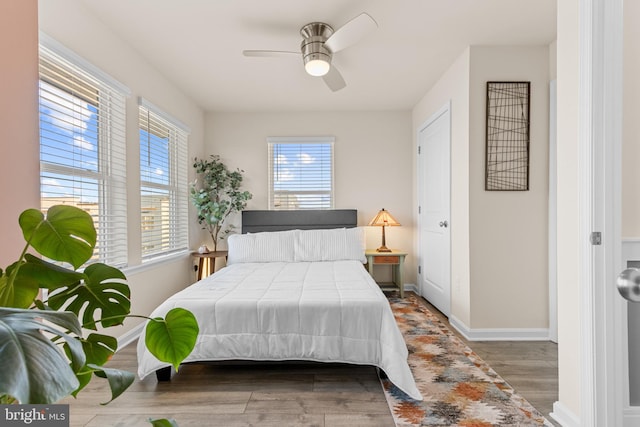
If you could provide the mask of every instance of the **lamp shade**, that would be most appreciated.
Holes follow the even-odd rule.
[[[382,226],[382,245],[376,249],[379,252],[390,252],[392,251],[386,247],[385,226],[400,226],[401,224],[387,211],[383,207],[378,213],[368,224],[370,226]]]
[[[387,211],[383,207],[378,213],[368,224],[370,226],[400,226],[401,224]]]

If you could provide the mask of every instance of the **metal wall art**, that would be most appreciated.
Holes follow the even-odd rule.
[[[529,123],[530,113],[530,82],[487,82],[486,131],[486,151],[485,190],[494,191],[524,191],[529,190],[529,163],[530,127]]]

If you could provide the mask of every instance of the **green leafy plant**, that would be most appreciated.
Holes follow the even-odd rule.
[[[195,158],[193,166],[198,176],[195,182],[190,187],[191,200],[198,210],[198,223],[209,232],[213,241],[213,249],[217,249],[218,240],[230,231],[230,227],[225,229],[224,222],[231,213],[240,211],[246,207],[247,201],[253,197],[250,192],[240,190],[243,179],[242,170],[230,171],[217,155],[211,155],[209,160]]]
[[[127,317],[147,317],[130,315],[130,291],[124,274],[117,268],[97,262],[81,267],[91,259],[96,243],[96,232],[91,216],[83,210],[70,206],[58,205],[50,208],[46,215],[35,209],[26,210],[20,216],[19,221],[26,243],[18,260],[0,272],[0,403],[20,403],[43,404],[53,403],[69,395],[75,396],[95,377],[107,379],[111,392],[111,401],[124,392],[134,381],[134,373],[103,367],[117,350],[117,340],[111,336],[94,332],[85,337],[83,329],[97,331],[97,326],[107,327],[121,325]],[[158,359],[170,363],[176,368],[192,352],[198,332],[198,325],[192,313],[179,307],[167,312],[166,318],[153,318],[147,325],[146,346]],[[31,248],[47,259],[41,259],[28,253]],[[49,295],[47,300],[40,299],[43,288]]]

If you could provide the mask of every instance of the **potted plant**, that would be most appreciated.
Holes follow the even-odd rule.
[[[209,160],[195,158],[193,166],[197,174],[197,180],[191,184],[190,191],[191,199],[198,211],[198,223],[209,232],[213,242],[213,251],[217,250],[218,241],[230,232],[231,227],[226,228],[224,223],[228,216],[245,208],[247,203],[253,196],[250,192],[240,190],[243,179],[242,170],[230,171],[217,155],[211,155]]]
[[[117,268],[98,262],[90,263],[82,268],[92,257],[96,242],[96,231],[91,217],[87,212],[72,206],[58,205],[50,208],[46,215],[35,209],[26,210],[18,218],[26,243],[17,261],[0,272],[0,388],[0,403],[47,404],[53,403],[69,395],[76,396],[95,376],[108,379],[113,401],[134,382],[134,373],[103,367],[117,349],[117,340],[111,336],[96,331],[84,336],[83,329],[97,331],[97,326],[108,327],[122,324],[126,317],[145,317],[130,315],[130,291],[124,274]],[[176,368],[193,350],[199,327],[192,312],[176,307],[163,318],[154,318],[147,324],[145,345],[159,359],[172,364]],[[159,425],[171,425],[169,420],[157,420]],[[45,259],[29,254],[30,250],[40,253]],[[43,289],[49,294],[46,300],[41,299]]]

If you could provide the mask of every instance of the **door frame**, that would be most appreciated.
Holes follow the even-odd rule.
[[[423,268],[421,264],[423,255],[422,240],[420,233],[422,225],[422,215],[420,211],[423,201],[423,171],[424,166],[420,152],[420,132],[431,124],[444,114],[447,113],[449,117],[449,123],[448,121],[449,131],[448,147],[449,155],[449,211],[447,216],[449,219],[449,283],[449,313],[445,313],[448,318],[451,313],[452,298],[451,295],[452,288],[451,277],[451,266],[452,262],[451,257],[451,166],[451,144],[452,140],[451,129],[451,100],[448,101],[419,126],[416,131],[417,157],[417,175],[418,183],[417,187],[418,195],[417,199],[418,201],[418,254],[417,289],[420,296],[422,296]]]
[[[549,340],[555,343],[558,343],[558,313],[557,294],[558,290],[557,283],[557,157],[556,153],[557,147],[557,80],[550,81],[549,92],[549,183],[548,189],[549,193],[548,198],[549,202],[548,215],[548,255],[549,301],[548,305],[549,315]]]
[[[581,348],[580,421],[582,426],[624,426],[624,410],[628,403],[623,403],[628,378],[624,379],[624,365],[626,346],[626,325],[623,320],[626,316],[626,305],[616,291],[615,279],[621,270],[621,160],[622,128],[623,0],[580,0],[579,5],[580,57],[579,141],[580,249],[580,298]],[[602,232],[602,245],[592,245],[589,238],[592,232]]]

